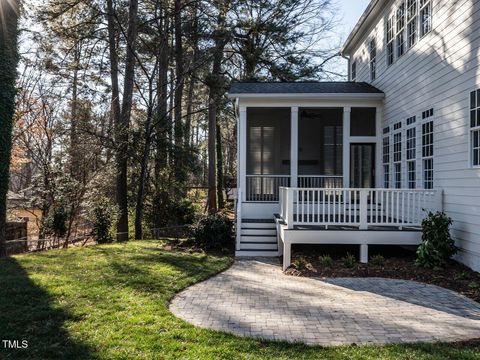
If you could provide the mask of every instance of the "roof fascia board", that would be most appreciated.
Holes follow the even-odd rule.
[[[386,95],[383,93],[315,93],[263,93],[259,94],[253,93],[236,94],[232,93],[233,94],[227,94],[227,97],[231,99],[257,99],[261,98],[266,99],[306,99],[304,100],[313,99],[383,99]]]

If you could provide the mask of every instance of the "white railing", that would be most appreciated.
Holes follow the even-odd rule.
[[[246,202],[279,202],[279,187],[289,187],[291,184],[291,175],[246,175]],[[297,178],[299,188],[341,188],[343,185],[343,176],[317,175],[302,175]]]
[[[290,175],[246,175],[246,201],[253,202],[279,202],[279,187],[286,187],[290,186]]]
[[[310,175],[306,176],[301,174],[298,178],[298,187],[301,188],[343,188],[343,176],[338,176]]]
[[[442,190],[383,189],[357,189],[293,188],[281,187],[280,192],[280,215],[289,228],[299,225],[342,225],[355,226],[361,229],[366,229],[373,226],[416,227],[420,226],[428,211],[442,211]]]

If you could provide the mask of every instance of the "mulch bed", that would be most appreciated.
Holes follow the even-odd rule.
[[[384,265],[362,264],[357,261],[353,268],[347,268],[343,263],[342,259],[346,254],[345,249],[332,248],[326,249],[315,249],[311,247],[303,247],[294,252],[292,256],[292,264],[299,263],[295,261],[302,257],[307,265],[297,267],[293,265],[286,270],[287,275],[296,276],[328,278],[343,277],[377,277],[410,280],[435,285],[455,291],[480,303],[480,274],[459,263],[452,261],[443,269],[428,269],[415,266],[415,253],[399,247],[377,248],[374,252],[370,251],[370,258],[377,253],[385,257]],[[319,256],[329,254],[333,259],[332,267],[326,267],[319,262]],[[349,254],[357,254],[351,250]]]

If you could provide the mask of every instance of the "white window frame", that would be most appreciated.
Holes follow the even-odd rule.
[[[429,33],[430,33],[433,28],[433,7],[432,0],[418,0],[420,1],[419,6],[419,37],[422,38],[428,34]],[[426,22],[424,22],[424,18],[423,15],[427,10],[428,12],[428,16]],[[428,30],[424,32],[424,23],[428,23],[429,25]]]
[[[405,144],[406,178],[407,188],[412,189],[417,188],[417,178],[418,178],[416,169],[417,163],[417,130],[416,117],[414,116],[407,119],[406,123],[405,136]],[[414,177],[413,181],[411,178],[412,172]],[[409,167],[413,164],[413,170]]]
[[[402,178],[403,180],[402,172],[403,150],[403,137],[402,130],[401,126],[398,130],[394,131],[392,138],[393,138],[393,152],[392,156],[393,164],[393,187],[397,189],[402,189]]]
[[[395,17],[393,14],[391,17],[387,19],[386,37],[387,61],[387,67],[393,65],[395,61],[395,49],[396,51],[395,44],[396,33],[395,28],[396,24],[395,23]]]
[[[411,48],[415,45],[417,41],[418,25],[418,5],[417,0],[407,0],[406,21],[407,19],[407,37],[406,41],[407,45],[407,49]]]
[[[470,166],[476,169],[480,168],[480,138],[476,147],[474,137],[480,137],[480,88],[470,92],[469,95],[469,142]],[[476,165],[474,161],[475,157],[474,154],[476,151],[478,154],[478,162]]]
[[[384,132],[385,136],[383,137],[382,146],[382,153],[383,175],[383,187],[387,189],[390,188],[391,179],[390,162],[392,154],[391,153],[391,144],[389,132]]]
[[[407,49],[406,44],[405,27],[406,29],[406,2],[402,1],[399,5],[396,10],[396,21],[395,25],[396,33],[396,58],[398,59],[404,55]]]
[[[423,119],[421,126],[421,137],[422,173],[422,187],[425,189],[433,189],[435,184],[434,169],[435,164],[434,157],[434,122],[433,111],[427,110],[427,112],[433,114],[428,116]],[[431,180],[427,180],[426,171],[432,171]],[[429,132],[425,132],[425,126],[429,126],[431,122],[431,128]],[[432,165],[431,169],[427,169],[426,163],[431,161]],[[426,141],[431,134],[431,143]],[[431,187],[426,186],[427,182],[431,182]],[[428,150],[425,149],[432,149]]]

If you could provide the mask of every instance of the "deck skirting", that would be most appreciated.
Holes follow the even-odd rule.
[[[392,245],[415,246],[421,244],[421,231],[418,229],[409,229],[401,230],[397,229],[385,230],[377,229],[357,230],[353,229],[349,230],[341,229],[332,230],[324,229],[290,229],[279,221],[277,221],[277,236],[279,253],[283,258],[283,270],[286,270],[291,264],[291,246],[294,244],[308,244],[327,245],[331,244],[344,245],[360,245],[360,261],[364,263],[368,262],[368,245]]]

